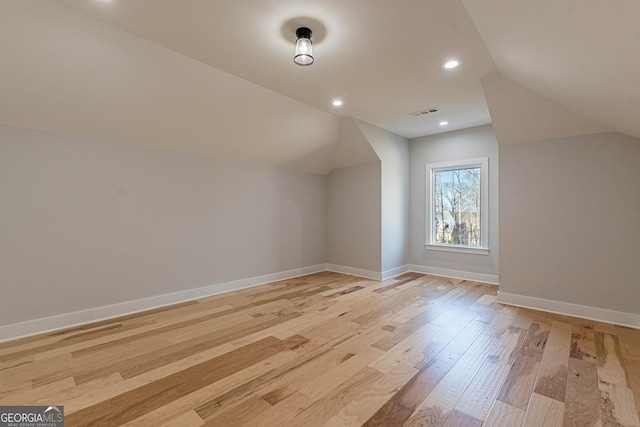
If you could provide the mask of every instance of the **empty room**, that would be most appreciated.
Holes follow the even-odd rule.
[[[0,0],[0,426],[518,426],[640,427],[640,25],[640,2],[555,0]]]

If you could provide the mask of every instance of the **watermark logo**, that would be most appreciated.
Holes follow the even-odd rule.
[[[0,427],[64,427],[64,406],[0,406]]]

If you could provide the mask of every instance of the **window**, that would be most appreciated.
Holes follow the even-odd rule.
[[[488,254],[488,158],[479,158],[460,161],[432,164],[427,165],[428,208],[427,219],[427,233],[425,246],[429,249],[480,254]]]

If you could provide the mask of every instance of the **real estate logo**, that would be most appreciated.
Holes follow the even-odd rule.
[[[64,427],[64,406],[0,406],[0,427]]]

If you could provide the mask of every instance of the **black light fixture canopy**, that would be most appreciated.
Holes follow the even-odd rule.
[[[297,65],[304,66],[308,66],[314,63],[314,59],[312,49],[312,44],[311,40],[312,32],[308,27],[299,27],[296,31],[296,36],[297,38],[294,59],[294,61]]]
[[[296,31],[296,36],[298,39],[301,38],[311,39],[312,33],[311,29],[310,29],[306,27],[299,27]]]

